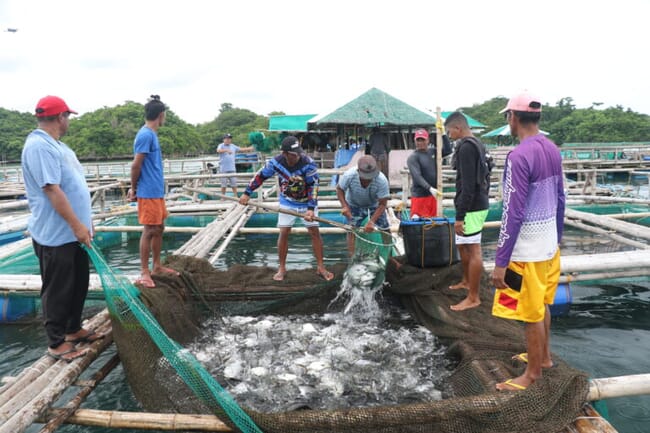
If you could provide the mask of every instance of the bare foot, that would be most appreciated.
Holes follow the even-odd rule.
[[[326,269],[324,268],[320,268],[318,269],[317,270],[317,275],[318,275],[322,278],[327,281],[330,281],[334,278],[334,274]]]
[[[155,275],[179,276],[180,274],[179,272],[173,269],[167,267],[161,266],[160,267],[153,269],[152,274]]]
[[[468,299],[470,298],[465,298],[464,300],[459,303],[455,305],[450,306],[450,309],[454,311],[463,311],[469,309],[474,308],[480,305],[480,301],[475,301]]]
[[[451,290],[467,289],[469,288],[467,284],[463,281],[453,285],[450,285],[449,288]]]
[[[286,271],[284,270],[278,270],[276,274],[273,276],[273,280],[278,281],[283,281],[285,276],[286,276]]]

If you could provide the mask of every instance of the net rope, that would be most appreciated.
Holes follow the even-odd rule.
[[[137,326],[142,327],[151,338],[166,359],[178,374],[200,399],[210,406],[218,405],[228,417],[242,432],[251,433],[261,433],[260,429],[250,417],[206,370],[192,354],[169,337],[139,298],[140,292],[126,277],[116,272],[108,265],[98,249],[94,247],[87,250],[95,268],[100,277],[105,292],[107,305],[112,319],[124,322],[129,322],[130,327]]]

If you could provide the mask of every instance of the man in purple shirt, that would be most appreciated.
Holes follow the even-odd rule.
[[[503,177],[503,210],[492,281],[496,289],[492,312],[495,316],[525,322],[526,352],[514,355],[513,359],[527,363],[526,369],[522,375],[498,384],[497,390],[523,390],[542,376],[542,369],[553,366],[550,349],[550,311],[547,305],[553,303],[560,275],[560,256],[559,245],[562,237],[565,203],[561,155],[556,145],[539,132],[538,124],[541,116],[541,103],[539,98],[524,92],[510,99],[504,110],[512,135],[518,137],[520,142],[507,156]]]

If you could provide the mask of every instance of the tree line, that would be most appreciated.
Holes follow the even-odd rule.
[[[650,116],[617,106],[602,109],[597,103],[588,108],[576,108],[571,97],[565,97],[553,105],[544,105],[540,129],[550,132],[550,136],[557,144],[581,142],[629,142],[650,141]],[[223,103],[217,116],[211,121],[196,125],[189,124],[177,116],[172,110],[168,110],[166,124],[158,133],[165,157],[180,157],[212,153],[225,133],[233,134],[233,143],[248,146],[252,132],[264,131],[268,128],[269,116],[285,113],[275,111],[267,116],[259,115],[247,109],[234,107],[229,103]],[[133,138],[143,123],[144,106],[140,103],[128,101],[123,104],[113,107],[104,107],[71,119],[69,131],[63,140],[84,160],[100,160],[132,157]],[[19,161],[25,138],[36,125],[36,120],[32,113],[23,113],[0,108],[0,161],[12,162]],[[505,125],[503,115],[497,113],[507,104],[507,98],[497,97],[479,104],[460,108],[463,112],[485,124],[489,128],[484,132]],[[279,140],[270,140],[271,145],[262,150],[272,150]]]

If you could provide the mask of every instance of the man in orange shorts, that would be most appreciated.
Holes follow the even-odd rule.
[[[553,303],[560,275],[560,254],[559,247],[563,230],[565,203],[561,155],[556,145],[539,132],[538,126],[542,111],[541,99],[524,92],[510,99],[504,110],[512,135],[518,137],[519,143],[507,156],[503,176],[503,210],[492,281],[496,289],[492,312],[496,317],[525,321],[526,353],[516,354],[512,357],[527,363],[524,374],[496,385],[498,390],[516,391],[525,389],[542,376],[542,369],[553,366],[550,349],[550,310],[548,305]]]
[[[135,281],[148,289],[156,287],[151,274],[179,275],[177,271],[162,266],[160,257],[162,248],[162,240],[164,229],[164,221],[168,215],[164,198],[164,182],[161,150],[157,134],[158,129],[164,124],[166,107],[157,95],[153,95],[145,106],[145,124],[138,132],[134,141],[134,158],[131,168],[131,188],[128,193],[128,200],[138,202],[138,215],[139,223],[144,225],[143,231],[140,241],[141,276]],[[149,271],[149,258],[151,254],[153,259],[153,270]]]

